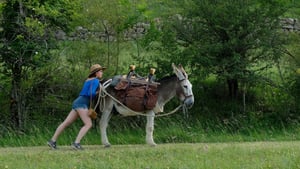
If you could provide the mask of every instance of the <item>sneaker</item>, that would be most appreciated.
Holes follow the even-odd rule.
[[[51,140],[50,139],[47,143],[50,148],[53,149],[57,149],[56,142]]]
[[[72,143],[71,147],[76,150],[83,150],[82,145],[81,147],[80,143],[74,143],[76,142]]]

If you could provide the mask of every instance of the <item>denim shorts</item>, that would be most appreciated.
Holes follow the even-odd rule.
[[[87,109],[89,108],[90,98],[86,96],[80,96],[78,97],[74,100],[74,101],[72,105],[72,109],[76,110],[77,109]]]

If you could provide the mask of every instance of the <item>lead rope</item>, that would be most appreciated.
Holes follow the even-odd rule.
[[[92,84],[91,82],[90,89],[90,102],[89,105],[90,103],[89,108],[90,110],[92,107],[92,103],[93,105],[92,100]]]
[[[98,97],[95,107],[94,105],[94,109],[98,106],[99,102],[100,98],[99,100],[99,95],[100,97],[102,87],[100,83],[99,90]]]
[[[98,99],[95,108],[100,102],[100,107],[100,111],[103,112],[103,109],[101,109],[102,108],[104,107],[105,103],[105,101],[104,97],[108,96],[112,98],[114,101],[118,103],[122,106],[129,111],[134,113],[134,114],[143,116],[152,117],[161,117],[165,116],[170,115],[176,112],[182,107],[185,107],[182,104],[177,107],[173,110],[171,112],[157,115],[151,116],[153,115],[149,115],[134,111],[123,104],[118,100],[111,95],[105,90],[110,84],[112,80],[113,79],[110,79],[104,83],[103,86],[104,87],[100,86],[100,90],[98,95]]]

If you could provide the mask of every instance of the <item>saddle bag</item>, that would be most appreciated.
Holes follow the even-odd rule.
[[[95,110],[93,108],[89,108],[88,113],[89,117],[94,120],[97,118],[97,114]]]
[[[157,85],[155,84],[151,84],[143,82],[130,80],[130,81],[123,79],[118,83],[115,87],[117,98],[117,99],[129,108],[135,111],[137,111],[141,112],[146,110],[150,110],[154,108],[156,104],[157,100]]]

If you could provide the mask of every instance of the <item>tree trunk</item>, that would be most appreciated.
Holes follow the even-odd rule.
[[[243,95],[243,111],[245,114],[246,110],[246,97],[247,87],[245,83],[243,86],[243,93],[242,91]]]
[[[21,68],[14,68],[13,71],[12,81],[11,96],[11,101],[10,108],[12,124],[15,128],[22,130],[24,125],[23,124],[24,121],[23,116],[25,109],[23,98],[23,96],[21,88]]]
[[[107,65],[109,68],[110,64],[110,31],[109,33],[110,30],[109,29],[104,22],[103,20],[102,23],[102,24],[105,30],[106,37],[107,43]]]
[[[238,80],[236,79],[228,79],[227,81],[229,92],[229,97],[232,99],[236,99],[238,94]]]

